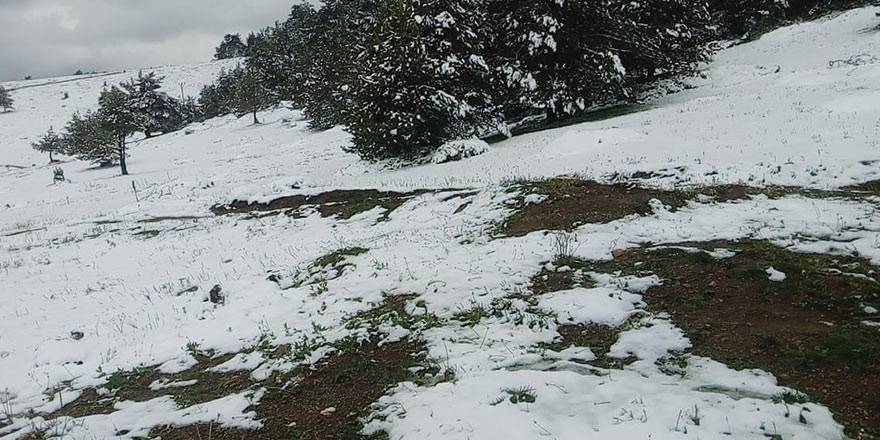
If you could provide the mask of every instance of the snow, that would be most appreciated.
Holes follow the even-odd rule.
[[[263,337],[278,345],[306,339],[332,342],[358,333],[341,324],[347,316],[370,309],[387,295],[413,294],[445,324],[422,332],[430,357],[456,373],[456,381],[427,387],[401,383],[379,401],[368,428],[388,430],[391,438],[447,439],[622,438],[729,438],[842,439],[842,428],[823,405],[777,405],[770,397],[788,390],[763,371],[735,371],[712,360],[686,354],[690,341],[669,317],[645,311],[642,294],[661,279],[587,273],[596,286],[550,293],[539,298],[540,317],[522,300],[512,300],[502,317],[485,317],[472,329],[451,318],[465,308],[488,305],[523,289],[553,255],[553,236],[538,232],[522,237],[490,239],[489,232],[510,212],[513,195],[502,183],[567,174],[606,181],[637,172],[658,172],[644,183],[666,187],[722,183],[773,184],[831,188],[880,179],[880,80],[880,63],[834,64],[858,54],[880,54],[879,34],[863,31],[876,25],[876,8],[862,8],[832,18],[776,30],[757,41],[723,50],[687,90],[654,99],[637,113],[520,136],[496,144],[482,154],[455,162],[402,168],[363,162],[342,150],[351,137],[341,128],[314,133],[299,112],[282,108],[263,112],[256,127],[247,118],[223,117],[132,145],[129,177],[71,160],[60,165],[71,182],[52,186],[52,169],[28,144],[51,126],[60,129],[73,111],[94,107],[103,84],[129,79],[131,72],[14,90],[17,111],[0,115],[0,299],[0,391],[18,417],[0,435],[15,439],[42,422],[26,418],[26,410],[50,404],[44,391],[62,383],[71,387],[63,400],[86,388],[104,386],[108,373],[148,365],[179,372],[195,365],[188,344],[219,353],[242,353]],[[857,255],[880,265],[880,212],[871,201],[758,196],[722,204],[705,198],[675,211],[656,205],[653,213],[577,228],[575,257],[608,261],[616,251],[646,244],[657,246],[714,240],[762,239],[796,251]],[[215,422],[224,426],[257,427],[251,406],[261,395],[239,393],[190,408],[179,408],[170,398],[118,403],[116,412],[73,420],[66,438],[136,437],[156,426]],[[342,221],[312,213],[302,219],[273,214],[259,219],[212,215],[209,207],[235,199],[268,201],[278,196],[360,188],[390,190],[439,189],[410,199],[382,222],[380,207]],[[622,370],[606,370],[582,364],[596,356],[584,346],[552,353],[540,347],[558,340],[560,324],[625,324],[610,355],[638,359]],[[268,271],[292,272],[337,249],[354,246],[370,249],[318,296],[307,285],[284,290],[266,279]],[[157,69],[171,95],[181,82],[192,95],[230,61]],[[213,371],[249,370],[255,379],[296,366],[250,353],[237,355]],[[535,403],[496,402],[507,388],[532,387]],[[679,354],[687,359],[681,375],[662,373],[656,362]],[[221,306],[202,300],[217,283],[227,297]],[[408,336],[404,328],[384,326],[387,342]],[[784,414],[808,407],[808,424]],[[331,350],[321,348],[304,362],[313,365]],[[714,258],[730,258],[730,252],[710,251]],[[517,325],[516,315],[535,325]],[[12,89],[33,83],[5,83]]]
[[[775,282],[780,282],[784,281],[788,278],[785,273],[779,271],[772,267],[768,267],[766,271],[769,280]]]

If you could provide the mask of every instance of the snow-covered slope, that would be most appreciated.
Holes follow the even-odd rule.
[[[488,316],[476,329],[457,324],[451,317],[473,303],[488,304],[528,285],[554,253],[552,240],[542,234],[492,240],[488,233],[510,210],[504,180],[574,173],[599,181],[640,172],[659,172],[647,184],[743,183],[836,187],[880,178],[880,55],[875,8],[862,8],[825,20],[780,29],[755,42],[723,50],[689,89],[652,101],[643,112],[526,135],[495,144],[488,153],[459,162],[389,170],[342,152],[350,137],[340,128],[318,133],[309,131],[298,112],[282,109],[261,113],[262,125],[251,126],[249,118],[221,117],[176,133],[138,142],[132,149],[129,177],[74,160],[61,164],[70,182],[52,186],[52,171],[28,144],[51,124],[60,127],[74,110],[93,106],[103,84],[126,80],[130,73],[14,90],[17,111],[0,115],[0,167],[0,179],[0,402],[17,414],[11,427],[0,428],[0,435],[15,439],[36,425],[25,409],[57,410],[53,389],[64,384],[61,401],[68,402],[88,387],[102,385],[108,372],[161,364],[168,371],[185,369],[195,362],[187,346],[231,354],[253,346],[261,336],[278,345],[317,338],[335,342],[355,331],[341,325],[345,316],[368,310],[385,295],[415,294],[407,309],[434,313],[444,324],[423,333],[430,357],[456,372],[457,381],[430,387],[402,384],[380,401],[371,428],[387,430],[394,439],[675,438],[731,438],[840,439],[843,431],[825,407],[809,402],[810,424],[801,423],[769,397],[786,391],[766,372],[733,370],[711,360],[692,355],[684,377],[664,375],[655,364],[658,357],[691,344],[667,316],[645,313],[640,293],[657,279],[607,278],[597,288],[551,294],[538,305],[549,314],[581,322],[622,322],[638,314],[644,324],[625,331],[612,350],[639,360],[610,376],[585,374],[575,361],[592,356],[587,352],[547,360],[534,349],[558,336],[555,318],[539,329]],[[577,229],[577,257],[609,260],[613,251],[641,244],[748,238],[770,239],[797,250],[838,251],[844,238],[848,250],[880,264],[880,215],[872,202],[843,200],[815,200],[795,196],[773,200],[763,197],[728,203],[693,203],[675,213],[656,205],[653,213]],[[315,193],[340,188],[441,189],[409,200],[380,223],[381,207],[342,221],[312,213],[304,218],[275,215],[259,219],[210,215],[210,206],[235,199],[266,200],[282,194]],[[134,438],[159,425],[216,421],[225,426],[256,426],[248,406],[260,397],[236,395],[182,412],[168,398],[120,405],[116,413],[79,418],[67,433],[74,438]],[[303,286],[283,290],[267,279],[267,271],[294,273],[330,251],[357,245],[369,251],[351,259],[356,266],[318,290]],[[190,94],[212,78],[224,63],[160,69],[172,94],[182,82]],[[531,386],[540,398],[530,405],[491,405],[503,388]],[[228,295],[223,306],[204,301],[215,283]],[[248,369],[291,368],[256,356]],[[697,407],[703,423],[682,423],[682,416]],[[402,328],[390,328],[388,340],[407,334]],[[857,56],[864,64],[831,63]],[[476,195],[448,188],[478,188]]]
[[[138,70],[128,71],[0,83],[8,90],[15,101],[16,111],[0,116],[0,132],[3,136],[0,146],[0,166],[7,165],[29,166],[44,163],[43,155],[32,150],[29,146],[51,126],[57,131],[63,129],[73,112],[97,109],[97,100],[103,88],[109,85],[117,85],[137,76]],[[161,90],[175,97],[181,96],[181,86],[185,96],[197,96],[203,86],[214,81],[220,70],[233,68],[241,60],[222,60],[184,66],[168,66],[142,69],[146,72],[153,71],[166,78]],[[64,99],[65,92],[69,98]]]

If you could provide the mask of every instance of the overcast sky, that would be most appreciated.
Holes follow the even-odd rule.
[[[86,71],[126,69],[188,63],[211,59],[216,46],[224,34],[238,32],[244,35],[285,18],[294,0],[0,0],[0,80],[21,79],[28,75],[39,77],[69,75],[79,69]]]

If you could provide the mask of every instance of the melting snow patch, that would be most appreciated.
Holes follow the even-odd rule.
[[[460,160],[486,153],[489,149],[489,145],[484,141],[477,139],[470,139],[466,140],[458,140],[448,142],[440,147],[433,155],[431,160],[434,164],[438,164]]]
[[[769,276],[769,280],[775,282],[781,282],[786,280],[787,278],[786,274],[773,268],[774,267],[770,267],[765,271]]]

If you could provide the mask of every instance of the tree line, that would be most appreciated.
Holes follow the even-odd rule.
[[[225,74],[203,91],[200,101],[210,115],[235,112],[237,81],[248,81],[261,98],[247,102],[253,109],[286,100],[304,112],[315,130],[344,124],[354,138],[350,150],[366,159],[419,158],[451,140],[505,134],[509,125],[524,120],[539,120],[549,123],[574,116],[591,109],[632,99],[639,91],[660,79],[689,74],[712,53],[711,41],[724,38],[748,40],[793,18],[808,16],[830,8],[854,6],[862,0],[568,0],[327,0],[319,10],[306,3],[295,5],[286,20],[248,36],[244,43],[239,35],[227,35],[217,49],[216,58],[246,57],[243,68]]]
[[[75,113],[59,134],[52,127],[32,145],[35,150],[48,154],[51,163],[56,153],[71,156],[103,166],[119,165],[123,175],[127,175],[128,138],[139,132],[150,138],[158,133],[172,132],[200,118],[200,111],[194,99],[176,100],[160,90],[163,79],[152,72],[146,73],[140,72],[137,78],[104,89],[98,97],[98,110]]]
[[[353,136],[349,150],[368,160],[423,157],[449,141],[509,134],[509,126],[523,121],[556,122],[602,106],[628,101],[659,80],[693,73],[696,65],[712,56],[712,41],[721,38],[749,39],[798,16],[809,16],[830,8],[855,6],[864,0],[569,0],[326,0],[318,10],[307,3],[294,5],[286,19],[249,36],[227,35],[215,51],[218,59],[244,57],[243,65],[221,72],[215,82],[202,88],[198,101],[189,98],[178,101],[159,91],[162,79],[150,73],[102,91],[98,110],[75,115],[60,134],[51,129],[33,147],[41,152],[66,154],[102,165],[118,164],[126,175],[127,138],[139,131],[149,136],[179,129],[189,123],[227,114],[251,115],[257,125],[259,111],[284,102],[302,110],[315,130],[344,125]],[[11,98],[0,93],[0,106],[11,105]]]

